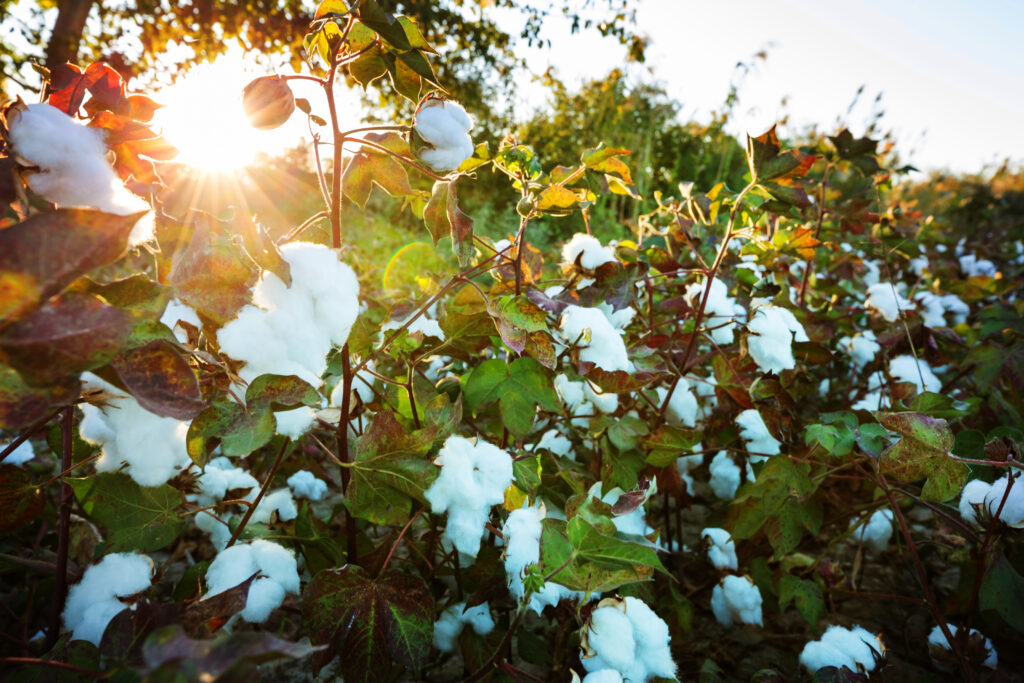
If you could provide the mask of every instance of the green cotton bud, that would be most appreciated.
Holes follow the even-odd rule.
[[[530,565],[526,568],[523,582],[525,594],[538,593],[544,588],[545,582],[540,564],[535,563]]]

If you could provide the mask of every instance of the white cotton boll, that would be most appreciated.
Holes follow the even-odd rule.
[[[108,161],[103,131],[79,123],[57,108],[45,103],[28,104],[28,110],[14,113],[9,121],[9,139],[14,153],[40,168],[40,172],[29,174],[27,180],[29,188],[61,207],[87,207],[119,215],[124,215],[151,210],[145,201],[128,191]],[[151,213],[136,223],[129,237],[129,244],[135,246],[151,238],[154,224]]]
[[[686,378],[680,378],[673,388],[672,393],[668,400],[665,415],[669,423],[675,426],[685,425],[693,428],[696,424],[698,409],[698,400]],[[668,395],[668,388],[659,386],[656,390],[659,404],[663,404]]]
[[[740,413],[735,422],[741,427],[740,437],[747,442],[747,450],[753,454],[747,457],[754,462],[764,461],[769,456],[776,455],[781,452],[781,443],[772,436],[758,411],[754,409],[747,409]]]
[[[201,329],[202,323],[195,310],[176,299],[172,299],[168,304],[160,320],[160,322],[170,328],[178,342],[183,344],[188,341],[187,336],[183,328],[178,325],[179,321],[183,321]]]
[[[1010,485],[1010,475],[1006,475],[994,482],[985,494],[984,505],[992,516],[999,512],[999,519],[1012,528],[1024,528],[1024,480],[1019,478],[1015,479],[1007,494],[1007,489]]]
[[[977,637],[977,639],[983,639],[986,658],[981,662],[983,666],[992,669],[998,669],[998,655],[990,639],[984,636],[979,630],[971,628],[968,633],[968,637]],[[928,644],[945,650],[952,650],[951,645],[939,625],[935,625],[929,634],[928,639]],[[955,638],[963,629],[963,627],[955,627],[948,625]]]
[[[583,381],[583,388],[584,396],[599,411],[606,414],[614,413],[618,407],[618,395],[611,392],[603,392],[597,387],[592,385],[587,381]]]
[[[602,245],[595,237],[582,233],[576,233],[562,248],[562,266],[573,267],[578,257],[583,270],[593,271],[603,264],[616,261],[613,249]]]
[[[575,462],[575,455],[572,442],[565,436],[555,429],[550,429],[544,433],[534,449],[535,450],[545,449],[557,456],[563,456]]]
[[[748,324],[748,328],[752,333],[747,339],[747,344],[750,355],[762,371],[780,372],[795,367],[795,360],[792,351],[792,341],[807,342],[808,338],[803,327],[796,319],[792,312],[779,306],[768,305],[759,307]]]
[[[851,337],[842,337],[838,343],[838,348],[849,355],[855,366],[861,368],[870,363],[881,348],[877,342],[874,333],[870,330],[866,330]]]
[[[31,442],[26,439],[16,448],[3,459],[2,465],[21,465],[34,459],[35,455],[34,449]],[[0,451],[9,446],[9,443],[0,444]]]
[[[570,380],[565,374],[558,374],[554,379],[554,386],[556,391],[569,410],[573,411],[584,403],[584,382],[578,382]]]
[[[523,579],[523,571],[530,565],[539,561],[540,555],[540,539],[542,531],[542,521],[545,516],[545,506],[539,503],[533,506],[525,507],[512,511],[509,515],[502,530],[505,542],[505,560],[504,564],[509,583],[510,592],[517,600],[521,600],[525,594]]]
[[[899,319],[901,311],[907,310],[912,307],[908,301],[895,291],[894,287],[889,282],[871,285],[867,290],[867,298],[865,302],[865,306],[878,312],[886,321],[893,322]]]
[[[732,569],[737,571],[738,565],[735,544],[727,530],[720,528],[705,528],[701,533],[701,538],[711,542],[708,546],[708,557],[714,567],[718,570]]]
[[[832,646],[820,641],[811,641],[805,645],[799,657],[800,663],[812,674],[824,667],[846,668],[856,673],[856,664],[852,657]]]
[[[592,674],[599,671],[614,670],[626,681],[644,681],[651,677],[675,678],[676,669],[669,647],[669,633],[667,625],[643,601],[630,597],[623,599],[614,598],[603,601],[593,612],[584,633],[585,642],[581,660],[585,669]]]
[[[669,647],[670,636],[668,626],[647,604],[637,598],[625,597],[626,614],[632,623],[636,650],[635,655],[638,662],[644,666],[647,677],[655,676],[665,678],[675,678],[676,669]]]
[[[276,432],[292,439],[297,439],[307,432],[315,421],[316,417],[315,411],[310,406],[301,406],[298,408],[282,411],[275,411],[274,414],[276,421]]]
[[[728,296],[728,286],[716,277],[712,282],[703,320],[703,327],[710,330],[710,336],[715,343],[721,345],[732,344],[734,337],[735,319],[744,317],[745,313],[742,307],[737,305],[734,299]],[[698,310],[704,295],[706,280],[690,284],[684,293],[694,310]]]
[[[962,256],[958,259],[962,272],[970,277],[982,276],[987,277],[995,277],[998,273],[998,269],[992,261],[985,259],[978,259],[974,254],[967,254]]]
[[[105,472],[117,471],[123,463],[127,464],[127,473],[140,486],[157,486],[165,483],[192,463],[184,444],[189,424],[172,418],[158,416],[142,407],[135,399],[91,373],[83,373],[82,378],[86,389],[101,389],[112,396],[107,401],[108,406],[101,408],[88,404],[82,404],[83,419],[80,426],[80,434],[83,440],[102,447],[102,454],[96,462],[96,471]]]
[[[609,372],[621,370],[630,372],[631,366],[627,354],[626,347],[621,335],[612,325],[602,311],[598,308],[586,308],[578,306],[568,306],[562,314],[560,325],[561,335],[568,344],[576,343],[580,350],[580,359],[584,362],[589,362]]]
[[[252,623],[261,623],[267,619],[273,610],[281,605],[286,594],[298,594],[300,585],[296,559],[292,552],[277,544],[260,539],[245,543],[238,543],[219,552],[207,570],[206,579],[208,590],[203,599],[219,594],[237,586],[255,574],[260,574],[250,587],[246,605],[241,614],[241,618]]]
[[[433,147],[419,150],[417,155],[435,170],[444,172],[457,169],[461,163],[473,155],[474,147],[472,140],[468,134],[474,123],[462,106],[455,102],[432,100],[424,104],[415,115],[413,126],[418,135]]]
[[[443,652],[451,652],[455,650],[457,640],[465,625],[469,624],[478,635],[487,635],[494,629],[494,623],[490,613],[488,603],[483,603],[467,609],[465,601],[450,607],[443,612],[434,624],[433,643],[436,648]]]
[[[643,501],[638,507],[630,512],[612,517],[612,521],[618,532],[636,536],[647,536],[655,531],[646,522],[644,507],[649,499],[656,491],[656,487],[653,481],[651,485],[647,490]],[[614,487],[601,497],[602,482],[598,481],[589,488],[588,495],[597,497],[605,503],[614,506],[625,492],[620,487]]]
[[[611,304],[602,301],[597,303],[597,307],[604,313],[608,320],[616,330],[621,331],[625,330],[635,317],[638,312],[633,307],[627,306],[618,310],[614,310],[614,308]]]
[[[229,526],[225,523],[227,520],[223,518],[219,519],[212,514],[204,511],[195,515],[195,521],[196,527],[210,536],[211,544],[219,551],[224,549],[232,536],[232,532]]]
[[[955,325],[960,324],[965,322],[970,314],[970,307],[964,301],[954,294],[947,294],[939,297],[947,314],[951,314],[952,318],[952,323]]]
[[[197,482],[199,489],[195,497],[197,503],[202,507],[212,505],[223,500],[227,492],[241,490],[243,497],[253,498],[261,485],[253,476],[244,470],[233,466],[227,458],[219,457],[208,462],[202,474],[197,477]]]
[[[718,451],[708,468],[711,475],[709,484],[717,498],[724,500],[733,500],[740,484],[741,470],[729,455],[727,451]]]
[[[610,606],[597,608],[592,614],[587,633],[589,647],[596,651],[603,664],[602,668],[608,667],[624,672],[630,671],[634,667],[635,641],[633,624],[625,612]],[[593,659],[583,658],[584,668],[590,669],[587,663]]]
[[[928,257],[925,255],[921,255],[909,261],[908,265],[914,274],[919,278],[925,270],[930,270],[930,265]]]
[[[868,548],[875,554],[883,553],[887,548],[893,533],[893,511],[888,509],[876,510],[866,522],[861,523],[853,535],[854,539]],[[855,525],[862,520],[851,520],[851,526]]]
[[[945,308],[940,297],[928,291],[923,290],[918,292],[914,296],[914,301],[919,304],[919,313],[924,324],[929,327],[934,328],[946,327],[945,315]]]
[[[623,679],[620,673],[613,669],[602,669],[588,674],[582,679],[582,683],[623,683]]]
[[[327,491],[328,487],[326,482],[318,478],[311,472],[307,470],[299,470],[292,475],[287,479],[287,483],[296,498],[303,498],[313,501],[318,501],[322,499]]]
[[[845,667],[855,673],[859,671],[870,672],[876,667],[875,652],[880,656],[884,653],[884,645],[879,637],[860,627],[849,629],[834,625],[826,630],[819,641],[809,642],[800,654],[800,663],[813,674],[821,668],[828,666],[839,668]]]
[[[365,368],[357,372],[353,378],[352,383],[352,390],[356,392],[363,404],[367,404],[373,401],[374,395],[373,386],[376,378],[373,373],[377,370],[375,364],[371,359]],[[443,360],[439,357],[433,360]]]
[[[758,588],[749,578],[734,575],[730,575],[723,578],[713,590],[711,601],[712,610],[716,619],[722,626],[730,627],[736,622],[753,625],[763,625],[762,608],[762,597]]]
[[[940,392],[943,383],[935,374],[927,362],[921,359],[916,359],[911,355],[901,355],[890,360],[888,365],[889,373],[895,381],[913,383],[918,392]]]
[[[435,463],[441,466],[440,475],[423,494],[435,514],[449,513],[444,534],[460,552],[476,557],[491,507],[504,501],[504,492],[513,479],[512,457],[505,451],[484,441],[472,442],[464,437],[450,436],[440,450]]]
[[[422,314],[411,323],[406,329],[409,334],[420,333],[425,337],[432,337],[444,341],[445,337],[444,333],[439,324],[438,321],[428,318],[426,314]],[[403,326],[408,317],[401,320],[390,320],[381,326],[381,333],[383,337],[387,337],[386,333],[392,330],[397,330]]]
[[[880,280],[880,267],[876,262],[866,260],[862,262],[866,270],[862,280],[866,286],[871,286],[879,284]]]
[[[703,462],[703,454],[696,454],[694,455],[686,455],[680,456],[676,459],[675,463],[677,471],[685,484],[687,492],[690,496],[695,495],[693,486],[695,481],[690,473],[692,470],[701,466]]]
[[[276,516],[277,520],[284,522],[291,521],[297,517],[298,511],[290,489],[284,488],[266,494],[257,506],[250,519],[253,523],[269,523]]]
[[[87,568],[80,582],[72,586],[68,594],[63,616],[64,627],[73,633],[73,639],[89,641],[98,646],[109,621],[129,606],[118,599],[128,597],[146,590],[150,586],[154,564],[146,555],[131,553],[113,553],[107,555],[98,563]]]

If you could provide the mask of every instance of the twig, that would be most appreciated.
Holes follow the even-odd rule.
[[[229,548],[237,541],[251,517],[254,513],[262,499],[271,485],[277,470],[283,460],[286,451],[290,443],[290,438],[285,438],[269,473],[259,491],[255,499],[246,511],[225,547]]]
[[[60,618],[63,611],[67,594],[67,569],[68,565],[71,503],[73,495],[71,485],[66,481],[62,481],[60,488],[60,505],[57,525],[58,541],[54,595],[54,601],[47,641],[49,650],[56,643],[60,628]],[[72,468],[73,444],[74,409],[72,405],[64,409],[61,425],[62,443],[61,468],[63,472]]]

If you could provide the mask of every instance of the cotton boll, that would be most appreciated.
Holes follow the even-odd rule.
[[[554,386],[556,391],[569,410],[573,411],[585,401],[584,394],[584,382],[577,382],[569,380],[567,376],[563,374],[555,375],[554,382]]]
[[[219,552],[207,570],[206,579],[208,590],[204,598],[208,598],[226,591],[242,583],[254,574],[259,575],[250,586],[247,602],[240,618],[252,623],[262,623],[268,618],[272,611],[281,605],[286,594],[298,595],[300,585],[296,561],[293,553],[278,544],[263,540],[255,540],[248,543],[238,543]]]
[[[423,494],[435,514],[449,513],[444,534],[460,552],[476,557],[491,507],[504,501],[504,492],[513,479],[512,457],[505,451],[487,442],[479,441],[475,444],[466,438],[451,435],[441,449],[435,463],[441,465],[440,475]]]
[[[643,501],[637,508],[627,513],[614,516],[612,521],[618,532],[636,536],[646,536],[654,532],[654,529],[647,525],[644,511],[644,507],[649,499],[656,491],[656,487],[653,482],[647,490]],[[588,495],[600,498],[605,503],[614,506],[625,492],[620,487],[614,487],[601,497],[602,482],[598,481],[589,488]]]
[[[27,181],[32,190],[61,207],[87,207],[119,215],[126,215],[150,210],[148,204],[126,188],[108,161],[103,131],[80,124],[62,111],[47,103],[28,104],[28,110],[13,113],[9,121],[9,139],[14,153],[40,168],[40,172],[28,174]],[[153,220],[151,214],[136,223],[129,237],[129,245],[137,245],[152,238]]]
[[[210,506],[224,499],[227,491],[242,490],[245,497],[254,497],[260,486],[259,482],[250,474],[244,470],[233,466],[227,458],[219,457],[208,462],[202,474],[197,477],[198,491],[194,500],[202,507]]]
[[[597,387],[592,385],[587,381],[583,381],[583,387],[584,395],[589,402],[599,411],[606,414],[614,413],[618,407],[618,395],[611,392],[603,392]]]
[[[315,421],[316,417],[315,411],[310,406],[301,406],[298,408],[282,411],[275,411],[274,414],[276,421],[276,432],[292,439],[297,439],[307,432]]]
[[[955,325],[966,322],[967,318],[970,314],[970,307],[957,296],[953,294],[947,294],[940,297],[943,306],[947,314],[952,314],[952,323]]]
[[[623,683],[623,679],[620,673],[613,669],[602,669],[588,674],[582,679],[582,683]]]
[[[717,586],[713,589],[711,601],[712,610],[716,619],[722,626],[731,627],[735,622],[754,625],[763,625],[762,608],[762,597],[758,588],[749,578],[732,575],[723,578]]]
[[[562,248],[562,266],[571,268],[575,266],[577,258],[579,258],[581,267],[588,271],[593,271],[603,264],[617,261],[611,248],[602,245],[595,237],[582,233],[576,233]]]
[[[871,285],[867,290],[867,298],[864,305],[868,308],[877,311],[886,321],[893,322],[899,319],[901,311],[907,310],[912,307],[908,301],[895,291],[894,287],[889,282]]]
[[[741,427],[740,437],[747,442],[747,450],[753,454],[747,457],[755,463],[766,459],[770,456],[779,454],[781,450],[781,443],[771,435],[759,412],[755,409],[747,409],[740,413],[735,422]]]
[[[550,429],[544,433],[534,449],[535,451],[545,449],[555,455],[566,457],[570,460],[575,461],[575,455],[572,442],[566,437],[555,429]]]
[[[692,428],[696,425],[698,406],[697,398],[692,390],[688,381],[684,378],[680,378],[673,388],[670,397],[668,388],[658,387],[656,391],[660,405],[665,403],[666,397],[669,397],[665,415],[670,424],[677,426],[685,425]]]
[[[804,342],[808,341],[804,328],[789,310],[778,306],[769,305],[759,307],[748,324],[748,328],[753,334],[747,337],[747,344],[750,355],[761,370],[775,372],[795,368],[795,361],[792,351],[792,341]]]
[[[80,582],[72,586],[68,594],[63,615],[64,627],[73,633],[73,639],[88,641],[98,646],[109,621],[129,606],[119,600],[142,592],[150,586],[154,564],[148,556],[132,553],[113,553],[107,555],[98,563],[87,568]]]
[[[860,627],[849,629],[834,625],[829,627],[818,641],[812,641],[805,646],[800,656],[800,663],[813,674],[821,668],[828,666],[839,668],[845,667],[855,673],[860,671],[871,672],[876,666],[876,652],[879,657],[884,654],[884,646],[880,638]]]
[[[919,278],[925,271],[930,269],[930,265],[928,257],[925,255],[921,255],[909,261],[908,265],[912,272]]]
[[[613,607],[599,607],[592,614],[587,631],[588,646],[596,651],[603,664],[602,668],[612,668],[625,673],[633,668],[635,655],[635,641],[633,624],[625,612]],[[587,659],[582,659],[584,667],[590,670]]]
[[[464,601],[450,607],[444,611],[434,625],[433,642],[435,647],[442,652],[451,652],[455,650],[457,640],[465,625],[469,624],[478,635],[487,635],[494,629],[493,619],[490,614],[488,603],[483,603],[467,609]]]
[[[700,534],[707,544],[708,557],[714,567],[720,571],[725,569],[738,570],[738,565],[735,544],[727,530],[720,528],[705,528]]]
[[[107,401],[107,406],[102,408],[88,404],[82,404],[83,419],[80,426],[80,435],[83,440],[102,447],[102,454],[96,462],[96,471],[105,472],[117,471],[123,463],[127,464],[127,473],[140,486],[157,486],[165,483],[192,463],[184,444],[189,424],[172,418],[158,416],[142,407],[135,399],[91,373],[86,373],[81,376],[86,389],[100,389],[111,396]]]
[[[975,664],[983,655],[984,659],[979,662],[984,666],[993,670],[998,668],[998,655],[990,639],[986,637],[979,631],[975,629],[970,629],[967,636],[969,645],[975,646],[970,648],[969,653],[974,655],[976,650],[982,650],[976,655]],[[931,649],[945,650],[951,652],[952,648],[940,626],[936,625],[929,634],[928,643]],[[965,627],[955,627],[949,625],[955,640]],[[937,662],[939,667],[948,670],[946,666]]]
[[[813,674],[823,667],[845,668],[856,673],[856,664],[852,657],[834,647],[820,641],[813,641],[806,644],[799,657],[800,664]]]
[[[850,356],[855,366],[862,368],[874,359],[881,347],[877,342],[874,333],[869,330],[866,330],[851,337],[842,337],[838,343],[838,348]]]
[[[636,648],[636,658],[644,667],[647,677],[655,676],[665,678],[675,678],[676,669],[669,646],[670,636],[667,624],[644,602],[632,597],[625,597],[626,613],[632,623]]]
[[[958,508],[962,518],[966,522],[976,526],[980,526],[977,514],[978,507],[984,504],[987,495],[991,488],[990,484],[979,479],[975,479],[968,482],[962,490]]]
[[[438,321],[429,318],[426,314],[420,314],[406,329],[409,334],[420,333],[425,337],[432,337],[442,341],[446,339]],[[387,332],[401,328],[409,318],[405,318],[401,320],[390,320],[381,326],[381,331],[382,337],[388,337]]]
[[[985,259],[978,259],[974,254],[967,254],[959,256],[958,260],[963,273],[970,277],[975,277],[979,276],[986,277],[995,277],[998,273],[998,269],[992,261]]]
[[[711,476],[709,484],[717,498],[724,500],[733,500],[740,484],[741,476],[741,471],[738,465],[732,460],[727,451],[719,451],[712,460],[709,469]]]
[[[866,546],[875,554],[881,554],[886,550],[893,533],[893,512],[888,509],[875,511],[867,521],[858,527],[853,536],[857,542]],[[851,526],[856,525],[859,520],[852,520]]]
[[[927,362],[921,359],[916,359],[911,355],[901,355],[890,360],[888,365],[889,373],[896,381],[913,383],[918,392],[937,392],[941,390],[942,383],[934,373]]]
[[[530,565],[540,561],[540,539],[545,511],[543,504],[517,509],[510,513],[502,529],[505,542],[505,560],[504,564],[509,583],[510,592],[517,600],[521,600],[525,594],[523,579],[523,571]]]
[[[918,303],[919,307],[919,312],[923,322],[927,327],[936,328],[946,327],[945,315],[945,308],[941,298],[930,292],[926,291],[919,291],[914,296],[914,301]]]
[[[667,626],[644,602],[631,597],[623,599],[611,598],[602,601],[592,613],[581,639],[581,661],[587,671],[593,673],[610,669],[616,671],[625,681],[644,681],[651,677],[675,678],[676,669],[669,647],[669,634]]]
[[[287,479],[287,484],[292,490],[296,498],[303,498],[313,501],[318,501],[322,499],[326,493],[328,487],[326,482],[318,478],[311,472],[307,470],[299,470]]]
[[[178,342],[184,344],[188,341],[187,336],[183,328],[178,325],[180,320],[201,329],[202,323],[195,310],[176,299],[172,299],[168,304],[160,320],[160,322],[170,328],[173,332]]]
[[[694,469],[701,466],[703,462],[703,454],[695,454],[686,456],[688,455],[679,456],[675,462],[676,469],[685,484],[687,492],[690,496],[694,495],[694,490],[693,486],[694,482],[691,472]]]
[[[413,126],[417,134],[432,147],[418,150],[418,156],[435,170],[444,172],[457,169],[461,163],[473,155],[474,147],[472,140],[468,134],[473,126],[473,121],[462,107],[456,102],[448,101],[430,100],[423,105],[415,115]]]
[[[26,439],[16,448],[3,459],[2,465],[21,465],[34,459],[35,455],[34,449],[31,442]],[[0,451],[9,446],[9,443],[0,444]]]
[[[586,308],[572,305],[566,308],[561,316],[560,327],[561,335],[567,343],[576,343],[580,350],[580,359],[584,362],[590,362],[603,369],[610,372],[621,370],[630,371],[632,366],[628,359],[625,343],[622,338],[599,308]]]
[[[286,487],[269,493],[263,497],[250,518],[253,523],[269,523],[275,516],[278,521],[286,522],[295,519],[298,513],[291,491]]]
[[[703,326],[710,331],[710,336],[715,343],[721,345],[732,344],[734,337],[735,319],[745,317],[745,310],[736,303],[734,299],[728,296],[728,289],[727,284],[716,278],[712,280],[711,288],[705,308]],[[690,284],[685,291],[685,295],[694,309],[698,309],[703,298],[706,286],[706,281]]]
[[[1017,477],[1010,488],[1010,475],[1006,475],[993,483],[985,495],[984,504],[991,516],[995,516],[999,511],[999,519],[1012,528],[1024,528],[1024,481]]]

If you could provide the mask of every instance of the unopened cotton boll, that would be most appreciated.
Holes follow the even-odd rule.
[[[795,368],[795,360],[792,350],[792,341],[803,342],[809,341],[803,327],[790,310],[779,306],[768,305],[757,308],[747,327],[753,334],[747,337],[747,344],[750,355],[761,370],[768,372],[777,372]]]
[[[448,513],[444,535],[459,551],[476,557],[492,505],[503,503],[505,490],[513,480],[512,457],[505,451],[485,441],[473,442],[461,436],[451,436],[446,440],[434,462],[442,467],[439,476],[423,495],[435,514]]]
[[[563,312],[560,323],[560,331],[563,339],[568,343],[577,345],[580,349],[580,361],[589,362],[609,372],[621,370],[629,372],[631,368],[623,338],[599,308],[587,308],[573,305],[567,307]]]
[[[729,455],[727,451],[719,451],[712,460],[709,469],[711,476],[709,484],[717,498],[724,500],[733,500],[740,483],[742,474],[740,468]]]
[[[867,290],[867,298],[864,305],[868,308],[877,311],[886,321],[893,322],[899,319],[901,312],[910,309],[912,305],[896,291],[892,284],[886,282],[871,285]]]
[[[487,635],[494,629],[493,619],[490,614],[488,603],[483,603],[467,609],[465,601],[450,607],[443,612],[434,624],[433,643],[436,648],[443,652],[451,652],[455,650],[457,640],[465,625],[469,624],[478,635]]]
[[[126,215],[150,210],[148,204],[126,188],[108,161],[103,131],[79,123],[59,109],[46,103],[29,104],[27,111],[15,111],[9,118],[9,139],[13,152],[39,168],[39,172],[28,174],[27,181],[31,189],[61,207],[87,207],[118,215]],[[136,245],[152,238],[153,220],[151,214],[138,221],[130,233],[129,244]]]
[[[834,625],[829,627],[818,641],[812,641],[806,644],[799,657],[800,664],[813,674],[823,667],[830,666],[838,668],[846,668],[855,673],[873,671],[876,666],[876,657],[884,656],[884,647],[881,638],[860,627],[849,629]]]
[[[473,155],[474,145],[468,133],[473,127],[473,122],[462,106],[452,101],[429,100],[416,113],[413,124],[414,131],[433,148],[425,147],[417,150],[417,155],[435,170],[441,172],[455,170],[467,159]]]
[[[562,248],[562,267],[575,267],[578,258],[580,267],[588,271],[592,271],[604,264],[616,261],[614,250],[607,246],[603,246],[597,238],[584,233],[576,233]]]
[[[738,565],[735,544],[727,530],[720,528],[706,528],[700,533],[707,545],[708,557],[714,567],[718,570],[732,569],[737,571]]]
[[[326,493],[328,487],[326,482],[318,478],[311,472],[307,470],[300,470],[291,475],[287,480],[287,484],[292,490],[296,498],[303,498],[313,501],[318,501],[322,499]]]
[[[654,677],[675,678],[676,669],[669,646],[670,637],[667,625],[646,603],[633,597],[604,599],[593,612],[581,638],[581,661],[585,669],[591,673],[610,669],[618,672],[624,681],[645,681]]]
[[[35,455],[34,449],[31,442],[26,439],[0,462],[0,464],[7,465],[21,465],[34,459]],[[0,444],[0,452],[9,446],[9,442],[5,444]]]
[[[842,337],[838,342],[838,348],[849,355],[855,366],[862,368],[874,359],[881,347],[877,342],[874,333],[870,330],[866,330],[851,337]]]
[[[978,651],[974,662],[991,669],[998,669],[998,655],[990,639],[986,637],[979,631],[973,628],[968,631],[967,638],[969,649],[969,654],[974,654]],[[928,641],[930,649],[951,652],[952,648],[941,627],[937,625],[929,632]],[[953,634],[955,641],[965,627],[955,627],[951,624],[948,626]],[[939,667],[945,670],[950,668],[944,664],[936,662]]]
[[[936,376],[928,363],[922,359],[918,359],[911,355],[905,354],[891,359],[888,364],[889,373],[895,381],[913,383],[918,392],[937,392],[941,390],[942,384],[941,380]]]
[[[762,597],[758,588],[749,578],[733,575],[725,576],[713,590],[711,600],[711,605],[715,618],[722,626],[730,627],[736,622],[753,625],[763,625],[762,608]]]
[[[300,583],[295,556],[292,552],[273,542],[260,539],[245,543],[238,543],[219,552],[207,570],[206,579],[208,590],[204,598],[208,598],[234,588],[254,575],[258,575],[250,586],[246,605],[240,614],[242,619],[251,623],[262,623],[270,616],[271,612],[282,604],[287,594],[298,595]]]
[[[64,627],[73,633],[73,639],[89,641],[98,647],[110,621],[129,606],[118,598],[126,598],[146,590],[151,584],[154,564],[151,559],[144,555],[132,553],[113,553],[107,555],[98,563],[87,568],[80,582],[72,586],[68,594],[63,616]]]
[[[893,533],[893,522],[894,516],[891,509],[876,510],[866,522],[861,522],[853,534],[853,538],[859,543],[865,545],[872,553],[881,554],[886,550]],[[851,520],[851,526],[858,524],[859,520]]]
[[[80,426],[80,435],[83,440],[102,447],[102,454],[96,462],[96,471],[111,472],[119,470],[123,463],[127,464],[126,472],[138,484],[149,487],[163,484],[191,465],[185,442],[189,424],[173,418],[159,416],[146,410],[133,398],[91,373],[84,373],[82,377],[85,389],[99,389],[110,395],[103,408],[83,403],[81,407],[84,416]]]
[[[759,412],[755,409],[747,409],[740,413],[735,422],[741,427],[740,437],[747,442],[747,449],[750,453],[748,459],[753,462],[760,462],[773,455],[781,453],[781,443],[772,436]]]

